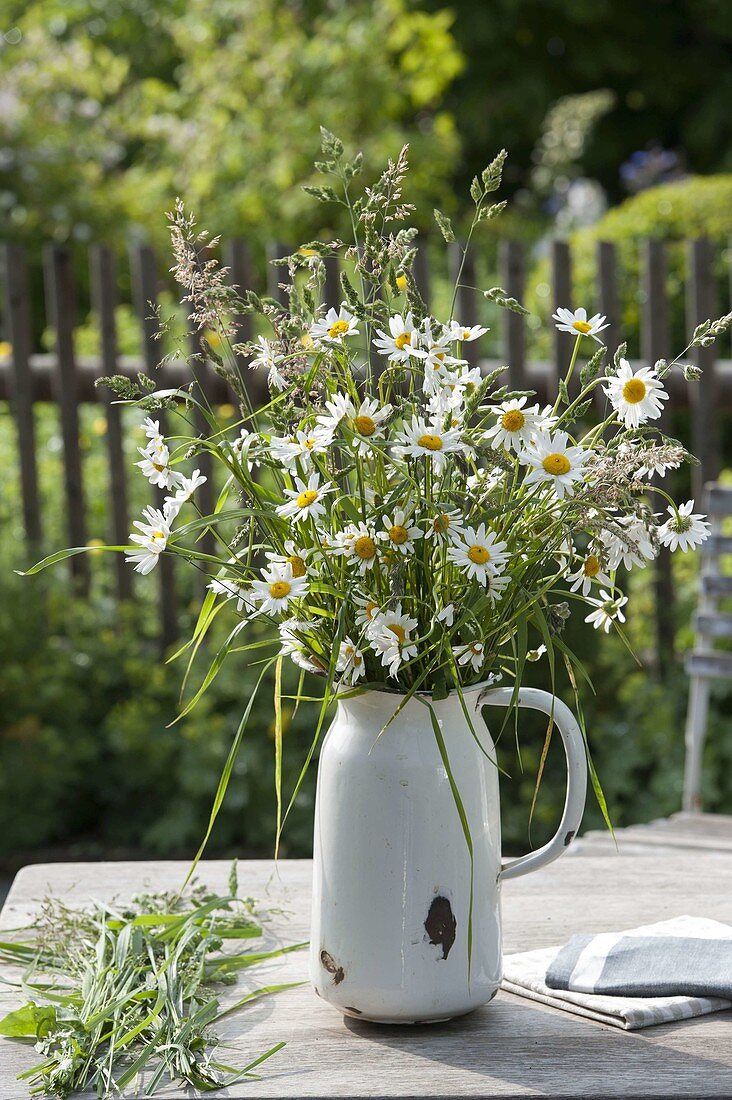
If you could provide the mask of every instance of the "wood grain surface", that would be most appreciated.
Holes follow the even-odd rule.
[[[628,1034],[502,992],[489,1006],[449,1023],[422,1027],[385,1027],[344,1019],[305,986],[259,1002],[221,1022],[229,1063],[243,1062],[283,1039],[288,1045],[263,1068],[262,1078],[216,1094],[229,1098],[350,1098],[547,1097],[583,1100],[686,1097],[690,1100],[732,1097],[732,1011]],[[505,951],[511,952],[562,943],[573,933],[611,931],[687,913],[732,920],[732,853],[661,850],[647,854],[587,855],[562,860],[528,877],[505,883],[503,897]],[[185,864],[173,862],[38,865],[25,868],[18,874],[0,918],[0,928],[17,927],[33,915],[43,895],[52,892],[80,905],[91,898],[124,899],[141,890],[177,887],[185,874]],[[311,863],[304,861],[250,861],[239,864],[240,889],[267,907],[283,910],[268,921],[268,941],[287,943],[307,938]],[[28,1094],[14,1076],[37,1058],[30,1044],[0,1039],[0,1098],[18,1100]],[[307,977],[305,951],[278,960],[251,978],[253,985]],[[225,892],[229,863],[214,861],[201,864],[200,880]],[[0,1007],[4,1012],[18,1005],[17,992],[5,986],[0,990]],[[171,1084],[159,1094],[168,1098],[199,1095]],[[242,984],[226,992],[229,997],[241,996]]]

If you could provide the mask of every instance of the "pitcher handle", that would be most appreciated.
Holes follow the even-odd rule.
[[[551,840],[541,847],[513,860],[504,860],[499,878],[504,879],[514,878],[528,873],[553,861],[565,852],[579,829],[584,810],[587,785],[587,761],[583,737],[577,721],[570,709],[560,700],[548,692],[530,687],[521,687],[518,692],[518,705],[542,712],[552,717],[561,735],[567,762],[567,787],[564,809],[557,832]],[[479,708],[486,705],[508,707],[516,700],[514,688],[487,688],[478,697],[477,704]]]

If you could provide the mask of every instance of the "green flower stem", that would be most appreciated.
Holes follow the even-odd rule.
[[[576,339],[569,365],[567,373],[564,380],[565,387],[568,387],[573,373],[579,350],[580,345],[584,334],[580,333]],[[552,409],[552,414],[557,412],[561,398],[561,394],[559,394]]]

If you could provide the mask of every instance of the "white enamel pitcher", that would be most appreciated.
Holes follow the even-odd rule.
[[[566,705],[544,690],[520,688],[518,705],[551,714],[562,737],[568,766],[566,802],[557,834],[544,846],[510,862],[501,859],[499,783],[494,746],[482,717],[483,707],[509,707],[514,689],[476,685],[463,690],[473,727],[472,732],[457,694],[431,704],[438,720],[451,770],[463,804],[473,842],[472,958],[468,968],[468,930],[471,907],[471,865],[466,840],[427,706],[413,697],[379,737],[403,698],[395,692],[372,690],[338,700],[337,713],[324,741],[319,763],[314,836],[314,878],[309,976],[317,993],[344,1014],[382,1023],[419,1023],[443,1020],[467,1012],[493,999],[502,977],[500,882],[542,867],[566,851],[581,822],[586,795],[587,767],[583,738],[576,719]]]

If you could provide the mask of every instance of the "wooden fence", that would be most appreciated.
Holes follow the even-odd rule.
[[[63,456],[67,538],[70,545],[86,545],[87,531],[82,455],[79,438],[79,405],[97,401],[105,406],[111,499],[109,540],[115,544],[127,543],[130,521],[120,408],[93,381],[101,374],[128,373],[152,369],[160,359],[158,323],[151,308],[165,284],[161,277],[164,269],[147,246],[136,247],[130,254],[129,270],[133,301],[141,328],[142,358],[133,359],[119,355],[115,316],[118,294],[117,262],[110,248],[100,244],[89,252],[91,304],[99,325],[99,357],[81,359],[74,350],[77,307],[72,254],[66,247],[48,246],[43,254],[45,317],[55,336],[53,353],[36,354],[32,345],[31,302],[27,257],[20,245],[0,245],[4,300],[3,335],[12,347],[11,355],[0,363],[0,401],[10,401],[16,425],[24,525],[31,554],[45,549],[39,492],[34,417],[34,403],[53,401],[59,406]],[[691,399],[690,447],[701,460],[693,475],[695,496],[700,497],[702,484],[717,477],[721,464],[720,409],[732,409],[732,361],[718,359],[717,347],[696,350],[691,359],[705,370],[701,382],[690,387],[677,375],[670,379],[670,411]],[[506,362],[511,387],[536,389],[542,400],[554,391],[571,353],[572,337],[552,329],[552,358],[543,362],[528,362],[525,322],[522,316],[501,311],[501,359],[480,361],[485,370]],[[662,240],[641,240],[640,360],[652,363],[671,354],[666,248]],[[730,308],[718,308],[712,247],[706,238],[687,242],[686,318],[689,328]],[[598,310],[608,316],[613,344],[623,339],[615,245],[602,241],[597,245],[595,298]],[[550,301],[553,308],[576,305],[572,291],[572,258],[567,242],[556,240],[550,246]],[[506,240],[499,245],[497,279],[510,296],[523,299],[528,259],[522,244]],[[173,557],[163,556],[159,570],[161,637],[166,646],[177,637],[176,588]],[[657,629],[659,661],[669,652],[671,592],[669,569],[662,562],[657,581]],[[264,282],[256,279],[245,242],[231,241],[223,252],[232,283],[244,288]],[[479,318],[480,292],[462,287],[456,311],[463,324],[475,324]],[[212,403],[230,401],[224,381],[206,364],[197,373]],[[115,556],[117,594],[122,601],[132,597],[134,576],[119,554]],[[428,249],[423,242],[415,262],[415,275],[426,301],[431,300]],[[163,387],[182,385],[190,380],[184,362],[172,362],[157,374]],[[91,570],[86,554],[70,560],[70,567],[82,594],[88,591]],[[324,296],[329,305],[340,301],[338,272],[330,260]],[[279,297],[278,268],[268,264],[265,281],[271,295]],[[239,319],[239,339],[251,338],[250,318]],[[475,270],[470,257],[462,279],[474,288]],[[262,380],[252,373],[253,397],[261,396]],[[208,509],[213,486],[209,479],[201,504]],[[284,255],[288,250],[275,245],[269,255]],[[476,345],[468,345],[470,356],[476,355]]]

